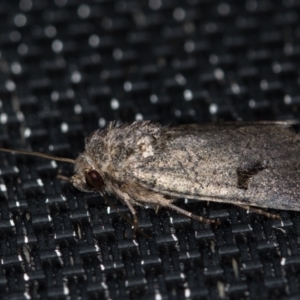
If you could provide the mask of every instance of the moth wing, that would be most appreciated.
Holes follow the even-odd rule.
[[[237,129],[243,127],[253,127],[257,128],[262,127],[269,127],[267,128],[274,127],[270,130],[282,130],[283,128],[289,132],[290,132],[292,126],[299,125],[299,121],[295,120],[289,120],[285,121],[266,121],[244,122],[240,121],[234,122],[227,122],[195,124],[190,124],[182,125],[174,127],[169,127],[170,131],[179,132],[188,131],[193,132],[197,132],[216,131],[221,131],[231,129]]]
[[[130,176],[141,185],[148,189],[177,198],[182,197],[196,199],[280,209],[300,210],[300,164],[298,160],[300,152],[300,137],[284,124],[236,124],[232,123],[227,125],[187,125],[166,129],[163,137],[153,145],[154,151],[152,156],[142,157],[130,167]]]

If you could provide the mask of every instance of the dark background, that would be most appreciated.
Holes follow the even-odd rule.
[[[299,119],[300,97],[299,75],[300,55],[300,0],[266,1],[159,0],[139,1],[121,1],[35,0],[7,1],[1,0],[0,6],[0,143],[4,147],[33,150],[74,159],[84,147],[84,139],[89,133],[113,120],[131,121],[141,118],[174,125],[183,123],[243,120],[247,121]],[[101,195],[81,193],[69,184],[57,178],[57,174],[72,175],[72,165],[26,156],[0,153],[0,287],[1,299],[257,299],[299,299],[300,287],[300,213],[280,211],[282,222],[244,211],[230,205],[191,201],[179,201],[178,205],[197,214],[222,219],[222,226],[213,226],[199,223],[162,208],[157,215],[152,209],[138,209],[140,226],[151,238],[139,235],[134,240],[131,226],[113,209],[109,209]],[[128,209],[112,197],[121,211],[128,213]]]

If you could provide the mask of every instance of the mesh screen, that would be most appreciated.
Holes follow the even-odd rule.
[[[299,119],[300,94],[299,79],[300,49],[300,2],[296,0],[267,1],[160,0],[138,1],[22,0],[2,1],[0,5],[0,142],[3,147],[39,151],[54,155],[75,158],[84,148],[84,138],[95,129],[105,127],[110,120],[132,121],[143,118],[166,124],[200,123],[214,121]],[[162,208],[156,215],[155,210],[138,208],[139,226],[149,237],[139,233],[134,239],[132,226],[123,219],[115,208],[109,208],[100,195],[80,193],[69,183],[57,178],[58,174],[72,176],[72,165],[33,157],[0,153],[0,287],[1,299],[256,299],[299,299],[300,261],[299,249],[300,233],[300,213],[280,211],[282,220],[271,220],[229,205],[194,201],[178,201],[179,206],[195,213],[221,219],[222,226],[202,224]],[[118,210],[129,215],[129,209],[111,196]]]

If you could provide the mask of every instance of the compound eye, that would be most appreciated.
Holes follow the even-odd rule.
[[[97,171],[93,170],[86,172],[85,177],[86,183],[89,187],[99,189],[97,190],[101,190],[104,185],[104,181],[102,177]]]

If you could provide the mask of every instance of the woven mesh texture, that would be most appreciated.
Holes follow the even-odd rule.
[[[300,57],[300,4],[299,0],[263,1],[165,0],[131,1],[31,0],[9,1],[1,0],[0,6],[0,142],[3,147],[40,151],[54,155],[74,158],[84,149],[84,138],[95,129],[103,127],[111,120],[133,121],[140,118],[153,120],[165,124],[197,123],[214,121],[299,119],[300,95],[299,77]],[[271,220],[229,205],[194,201],[178,201],[179,206],[195,213],[222,220],[222,226],[209,225],[190,220],[162,208],[157,214],[151,209],[138,209],[139,226],[149,237],[139,234],[134,240],[132,227],[113,208],[109,208],[100,195],[80,193],[68,183],[57,178],[57,174],[72,175],[72,165],[33,157],[0,153],[0,299],[261,299],[300,299],[300,213],[280,211],[282,220]],[[120,211],[129,215],[129,210],[116,199],[110,197]]]

